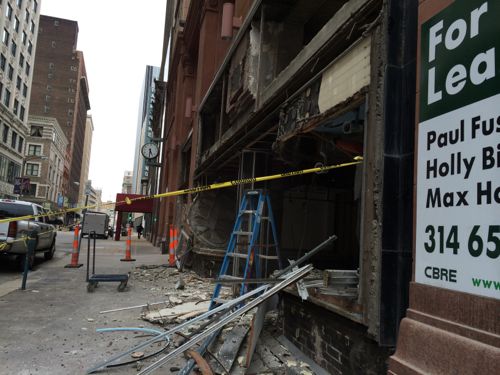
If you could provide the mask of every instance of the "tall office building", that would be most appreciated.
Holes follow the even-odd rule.
[[[88,85],[83,52],[76,50],[78,34],[78,24],[74,21],[41,15],[38,40],[31,95],[31,115],[55,117],[61,126],[69,142],[66,154],[62,193],[71,207],[78,203],[81,180],[81,173],[87,117],[87,112],[90,108],[88,93]]]
[[[0,45],[0,161],[0,198],[13,197],[14,183],[15,178],[21,176],[22,171],[24,151],[26,146],[26,137],[29,133],[28,129],[28,113],[30,109],[30,96],[37,39],[37,32],[39,24],[40,0],[5,0],[0,3],[0,31],[2,38]],[[33,155],[34,159],[38,155]]]
[[[81,171],[80,177],[79,202],[79,206],[83,205],[85,201],[85,197],[86,193],[85,187],[88,180],[90,162],[93,130],[94,130],[92,116],[87,114],[87,118],[85,130],[85,134],[83,152]]]
[[[149,167],[141,153],[141,149],[144,144],[151,142],[153,137],[152,128],[152,114],[155,85],[155,81],[159,76],[160,68],[147,65],[139,105],[139,115],[136,136],[136,140],[132,184],[132,192],[136,194],[148,194],[147,188],[149,175]]]

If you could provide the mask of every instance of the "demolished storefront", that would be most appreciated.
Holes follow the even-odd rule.
[[[336,244],[311,259],[315,269],[326,279],[348,274],[348,287],[311,287],[304,302],[293,287],[280,294],[284,334],[290,343],[330,373],[382,373],[396,343],[399,323],[408,304],[408,287],[411,276],[414,105],[415,89],[416,2],[364,0],[334,1],[281,0],[277,1],[234,1],[234,35],[230,41],[220,39],[225,7],[222,1],[177,2],[171,62],[174,68],[169,76],[164,161],[162,184],[169,191],[224,181],[248,178],[250,183],[233,188],[200,193],[193,197],[165,199],[161,206],[158,238],[166,236],[165,228],[174,224],[193,237],[191,266],[200,274],[213,277],[218,273],[240,203],[247,189],[264,190],[269,194],[277,228],[281,260],[296,259],[334,233],[338,238]],[[260,183],[251,182],[254,177],[350,162],[357,156],[363,156],[363,163],[323,173],[302,175]]]

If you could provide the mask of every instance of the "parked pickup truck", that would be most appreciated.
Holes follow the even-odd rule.
[[[12,256],[17,258],[21,267],[24,268],[24,264],[26,257],[27,247],[25,243],[22,239],[33,231],[36,231],[36,253],[43,252],[46,260],[52,259],[55,251],[56,238],[57,232],[52,224],[49,223],[49,217],[45,216],[26,220],[22,220],[5,223],[0,223],[0,255],[5,256]],[[18,217],[30,215],[41,215],[46,213],[45,209],[41,206],[34,203],[16,200],[0,199],[0,219]],[[29,258],[29,266],[32,267],[35,259],[35,253]]]

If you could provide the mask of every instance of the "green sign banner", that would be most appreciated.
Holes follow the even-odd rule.
[[[421,122],[478,100],[487,98],[499,92],[500,84],[500,40],[499,36],[500,8],[500,1],[468,0],[456,0],[454,3],[422,25],[421,34],[421,47],[420,118]]]
[[[418,145],[416,203],[415,282],[492,298],[500,299],[500,52],[500,0],[457,0],[421,26],[420,84],[420,121],[418,125]]]

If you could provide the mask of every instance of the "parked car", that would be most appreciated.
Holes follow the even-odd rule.
[[[14,221],[6,223],[0,223],[0,255],[17,258],[22,270],[25,264],[27,248],[22,238],[34,231],[36,232],[36,244],[35,253],[44,253],[44,257],[47,261],[53,258],[55,251],[57,233],[48,216],[24,220]],[[0,219],[18,217],[32,215],[43,215],[48,212],[41,206],[34,203],[22,201],[5,199],[0,199]],[[32,268],[36,254],[32,254],[28,262],[30,268]]]

